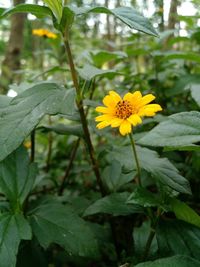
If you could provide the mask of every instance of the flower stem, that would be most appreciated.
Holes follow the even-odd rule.
[[[134,156],[136,164],[137,171],[138,177],[138,182],[139,186],[142,186],[141,181],[141,171],[138,158],[137,154],[134,140],[131,133],[130,135],[129,133],[129,136],[131,143]]]
[[[63,36],[66,53],[68,57],[68,60],[71,72],[73,82],[77,95],[76,103],[78,108],[82,125],[89,153],[96,179],[100,189],[102,196],[105,196],[106,192],[105,192],[101,178],[97,161],[95,157],[94,148],[91,139],[88,127],[86,116],[84,111],[83,102],[81,91],[79,85],[76,71],[72,55],[71,50],[68,39],[68,36]]]

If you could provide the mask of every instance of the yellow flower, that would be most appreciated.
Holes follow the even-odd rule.
[[[148,104],[156,98],[151,94],[147,94],[146,96],[142,96],[141,92],[137,91],[133,93],[126,93],[122,99],[119,94],[114,91],[110,91],[109,94],[104,97],[103,102],[104,106],[99,106],[95,108],[97,112],[103,113],[104,114],[96,117],[95,121],[100,122],[96,125],[98,129],[102,129],[108,126],[115,127],[119,127],[119,131],[123,136],[127,134],[131,133],[132,127],[142,123],[141,117],[146,116],[150,117],[154,116],[157,112],[162,110],[161,106],[157,104]]]
[[[24,143],[24,147],[28,148],[27,149],[31,148],[31,142],[29,141],[25,141]]]
[[[54,39],[58,38],[57,37],[57,35],[52,32],[51,32],[46,29],[33,29],[32,32],[32,34],[37,36],[49,38]]]

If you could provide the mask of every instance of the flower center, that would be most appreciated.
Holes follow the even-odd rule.
[[[132,115],[133,114],[133,110],[132,106],[130,102],[126,100],[121,100],[123,101],[119,101],[116,106],[116,108],[115,106],[116,110],[115,113],[118,118],[122,119],[126,119]]]

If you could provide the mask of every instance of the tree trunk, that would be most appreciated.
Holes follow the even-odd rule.
[[[13,14],[11,18],[11,22],[10,35],[6,52],[5,57],[2,63],[1,75],[0,80],[0,94],[6,94],[8,90],[8,85],[14,81],[14,80],[19,82],[19,74],[17,78],[15,71],[20,69],[20,58],[21,52],[23,45],[23,32],[25,19],[26,15],[25,14],[15,13],[17,14]],[[17,5],[23,3],[25,3],[25,0],[13,0],[13,5]]]
[[[171,0],[171,2],[169,14],[168,25],[168,29],[175,29],[176,24],[178,21],[177,9],[179,4],[179,0]]]

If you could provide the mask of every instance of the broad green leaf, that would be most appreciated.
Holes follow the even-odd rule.
[[[136,265],[132,265],[129,267],[200,267],[200,262],[190,257],[183,255],[176,255],[178,256],[167,257],[169,258],[164,258],[153,261],[150,262],[150,261],[142,263]]]
[[[59,25],[58,23],[58,25],[54,23],[54,25],[57,29],[61,31],[63,35],[68,34],[69,31],[72,26],[72,25],[74,21],[74,14],[75,16],[74,12],[68,7],[66,5],[63,9],[62,17],[60,23]]]
[[[85,210],[84,215],[85,216],[93,215],[99,213],[105,213],[110,214],[114,216],[120,216],[118,215],[124,216],[129,215],[135,213],[142,212],[143,210],[142,208],[137,205],[128,205],[126,202],[129,196],[130,195],[126,192],[122,193],[114,193],[103,198],[98,200],[95,202]]]
[[[167,221],[160,221],[156,230],[156,235],[158,243],[159,251],[162,257],[163,256],[168,256],[180,254],[189,256],[196,259],[200,260],[200,228],[195,226],[191,224],[186,223],[182,221],[176,220],[169,220]]]
[[[59,24],[62,17],[63,6],[62,5],[62,0],[43,0],[43,2],[47,4],[47,5],[52,11],[57,19],[57,20]]]
[[[180,201],[176,199],[172,199],[170,202],[172,209],[175,214],[178,220],[179,219],[195,225],[199,227],[200,227],[200,216],[191,208],[185,203]]]
[[[79,137],[83,137],[84,135],[83,131],[82,126],[81,124],[72,125],[58,124],[57,125],[49,126],[47,125],[40,127],[40,129],[50,131],[52,131],[58,134],[65,135],[74,135]]]
[[[167,120],[161,123],[143,137],[143,138],[139,139],[137,143],[144,145],[153,146],[171,146],[169,147],[176,146],[189,146],[200,141],[200,112],[194,111],[184,112],[179,113],[169,116]]]
[[[133,238],[135,246],[134,254],[135,253],[136,255],[140,260],[144,253],[147,241],[149,234],[152,229],[151,226],[150,221],[144,221],[140,227],[134,227],[133,234]],[[156,238],[155,235],[152,241],[149,253],[149,257],[157,253],[158,247]]]
[[[18,147],[37,125],[45,114],[54,115],[58,114],[71,115],[75,114],[75,94],[74,90],[67,90],[54,83],[42,83],[36,85],[20,94],[13,99],[8,107],[0,110],[0,145],[1,149],[0,154],[0,161],[4,159],[8,155]]]
[[[122,173],[122,167],[119,161],[113,160],[111,164],[105,168],[102,174],[102,177],[103,181],[110,191],[111,192],[115,192],[120,189],[123,185],[128,183],[132,180],[133,180],[136,173],[137,172],[131,172],[127,174]]]
[[[89,54],[92,59],[93,64],[94,64],[99,67],[100,67],[106,62],[108,62],[112,60],[119,59],[127,58],[127,54],[125,52],[119,51],[112,51],[100,50],[97,50],[93,51],[89,51]]]
[[[161,206],[161,201],[157,196],[146,189],[142,187],[139,187],[134,190],[134,191],[130,196],[127,201],[128,204],[135,204],[140,205],[144,207],[154,207]]]
[[[163,60],[169,60],[180,59],[192,61],[199,63],[200,63],[200,55],[198,53],[188,52],[187,53],[179,52],[175,51],[177,52],[171,51],[173,52],[167,52],[164,56]]]
[[[134,9],[131,7],[119,7],[112,9],[108,9],[105,7],[98,6],[96,7],[91,7],[93,8],[87,7],[83,7],[79,8],[75,7],[71,7],[71,8],[75,13],[77,15],[83,15],[89,13],[102,13],[109,14],[113,15],[131,28],[154,36],[158,36],[158,34],[150,23],[148,19],[144,17]]]
[[[0,95],[0,111],[1,113],[1,109],[7,107],[12,99],[13,98],[4,95]]]
[[[92,232],[85,221],[83,220],[76,214],[74,212],[70,206],[65,206],[59,203],[54,200],[46,200],[38,206],[33,210],[31,212],[29,218],[32,228],[34,234],[37,238],[40,244],[46,249],[52,242],[58,244],[64,248],[69,255],[84,257],[93,258],[98,258],[99,254],[97,242]]]
[[[193,98],[197,103],[199,106],[200,108],[200,83],[198,84],[192,84],[190,90],[191,90],[191,94]]]
[[[183,176],[181,176],[175,166],[166,158],[160,158],[158,154],[154,151],[149,149],[137,146],[136,148],[141,168],[145,170],[150,173],[157,180],[162,184],[166,185],[175,190],[179,192],[186,193],[190,194],[191,192],[190,188],[189,183]],[[129,146],[125,146],[120,148],[115,148],[113,152],[110,153],[110,157],[119,161],[124,167],[127,171],[136,170],[136,165],[133,156],[132,148]]]
[[[7,213],[3,213],[1,214],[0,215],[0,266],[3,267],[15,267],[16,265],[16,258],[19,244],[22,239],[25,240],[30,240],[32,235],[30,226],[23,216],[24,215],[18,214],[15,215]]]
[[[166,91],[167,96],[170,96],[177,95],[185,91],[190,89],[193,84],[200,84],[200,75],[198,74],[189,74],[182,76],[175,82],[174,86]]]
[[[27,196],[31,190],[33,186],[36,176],[37,172],[37,168],[35,163],[31,163],[27,152],[24,147],[20,147],[2,161],[0,163],[0,186],[1,190],[6,196],[9,200],[14,209],[19,210]],[[17,206],[20,205],[20,207]]]
[[[164,61],[171,60],[177,60],[177,59],[193,61],[198,62],[200,62],[200,57],[198,53],[192,52],[172,51],[157,51],[157,50],[152,53],[153,56],[158,57],[162,60]]]
[[[83,79],[87,80],[91,80],[98,76],[110,77],[114,77],[113,76],[118,74],[119,75],[119,73],[118,73],[114,70],[104,70],[100,69],[88,64],[85,64],[83,68],[79,68],[77,69],[79,74]]]
[[[12,7],[8,9],[4,9],[6,10],[1,14],[0,19],[1,19],[9,15],[11,15],[17,13],[30,13],[34,15],[39,18],[48,17],[48,16],[52,17],[53,15],[50,9],[47,7],[34,4],[19,4],[19,5]]]
[[[111,10],[104,7],[94,7],[90,8],[84,7],[80,8],[71,6],[69,7],[65,6],[63,9],[63,13],[59,27],[60,26],[62,30],[67,26],[71,26],[73,19],[74,15],[83,15],[91,12],[94,13],[102,13],[109,14],[113,15],[131,28],[155,36],[159,36],[147,18],[144,17],[139,13],[131,7],[119,7]],[[6,16],[14,13],[21,12],[31,13],[36,16],[40,18],[41,17],[51,16],[54,21],[54,16],[51,10],[47,7],[42,6],[38,5],[26,4],[21,4],[6,10],[2,14],[0,18],[2,18]],[[56,12],[56,16],[60,17],[60,8],[59,6]],[[70,19],[66,18],[66,14],[70,14]],[[53,0],[50,5],[55,5]],[[54,11],[55,13],[55,7],[53,7]],[[50,2],[50,0],[47,1]]]
[[[171,151],[175,150],[184,151],[200,151],[200,146],[196,145],[190,145],[188,146],[174,146],[172,147],[168,146],[170,147],[165,147],[163,151]]]

